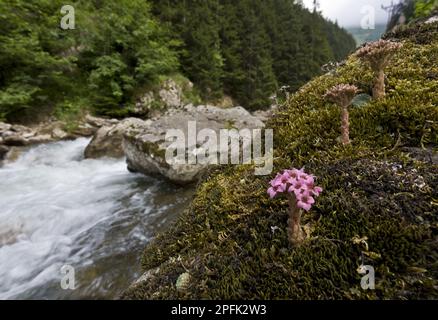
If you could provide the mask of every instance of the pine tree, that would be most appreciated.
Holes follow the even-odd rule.
[[[268,107],[269,97],[279,85],[287,85],[295,90],[316,75],[320,74],[322,65],[332,60],[340,60],[350,52],[355,46],[353,38],[337,25],[325,20],[317,10],[311,12],[292,0],[154,0],[154,12],[164,23],[168,24],[184,44],[181,54],[182,70],[200,89],[207,100],[220,95],[222,89],[239,103],[248,108]]]
[[[271,43],[267,33],[261,20],[260,14],[262,5],[262,0],[241,0],[238,5],[236,18],[241,21],[241,27],[239,37],[240,38],[241,72],[245,77],[240,86],[234,88],[235,95],[239,102],[249,109],[254,109],[268,107],[270,102],[269,99],[270,95],[275,92],[277,85],[276,78],[272,67],[273,63],[271,53]]]
[[[182,65],[182,70],[197,86],[200,90],[202,96],[207,100],[214,100],[222,95],[223,61],[219,32],[221,23],[220,18],[220,7],[219,0],[166,0],[168,1],[155,0],[153,12],[177,34],[176,36],[183,42],[182,49],[180,53]]]

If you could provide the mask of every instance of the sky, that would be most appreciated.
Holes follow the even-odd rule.
[[[382,24],[386,23],[388,19],[388,15],[381,7],[382,5],[387,6],[392,2],[397,3],[401,0],[319,0],[320,6],[320,10],[322,11],[323,15],[333,21],[337,21],[343,27],[360,26],[361,22],[366,14],[367,13],[361,13],[362,10],[368,10],[367,6],[372,7],[375,11],[375,20],[376,24]],[[304,0],[303,2],[306,7],[313,9],[313,0]]]

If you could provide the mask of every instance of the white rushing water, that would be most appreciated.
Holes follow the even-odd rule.
[[[0,167],[0,299],[23,298],[53,299],[66,298],[115,298],[139,273],[139,257],[144,246],[157,230],[174,218],[189,200],[192,191],[179,189],[159,180],[128,172],[124,159],[83,160],[83,151],[90,139],[81,138],[74,141],[59,142],[37,146],[25,151],[16,162]],[[60,270],[63,265],[74,266],[77,290],[63,290],[59,284],[63,275]]]

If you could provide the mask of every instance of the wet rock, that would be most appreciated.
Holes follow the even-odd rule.
[[[126,130],[133,127],[144,124],[142,120],[135,118],[129,118],[115,124],[113,125],[106,125],[102,127],[97,131],[92,140],[85,150],[85,158],[90,159],[95,159],[105,157],[120,158],[124,156],[124,151],[122,145],[123,135]]]
[[[52,132],[52,137],[57,140],[61,140],[67,138],[68,136],[68,135],[65,131],[60,128],[54,128]]]
[[[47,143],[53,141],[52,135],[48,134],[43,134],[39,135],[36,135],[28,139],[28,143],[31,145],[36,144]]]
[[[0,144],[0,161],[4,160],[6,156],[9,151],[9,148],[5,146]]]
[[[30,128],[22,125],[12,125],[10,129],[10,131],[16,132],[19,133],[29,132],[32,131]]]
[[[98,128],[99,127],[92,126],[92,125],[88,123],[84,123],[84,124],[77,125],[79,126],[73,130],[73,134],[77,136],[87,137],[92,136],[97,132]]]
[[[11,147],[20,147],[55,141],[75,138],[92,136],[100,127],[107,126],[114,126],[120,122],[118,120],[95,117],[88,115],[78,124],[76,129],[71,134],[65,131],[66,124],[64,122],[52,119],[42,123],[36,124],[31,127],[16,124],[14,125],[2,122],[0,122],[0,145],[3,145]]]
[[[29,144],[29,141],[24,137],[20,135],[9,135],[3,138],[4,142],[3,140],[4,145],[9,146],[25,146]]]
[[[99,128],[103,126],[107,126],[117,124],[119,121],[116,119],[107,119],[93,116],[89,115],[86,115],[85,118],[85,122],[90,125]]]
[[[9,148],[9,152],[5,155],[4,162],[7,163],[13,162],[17,160],[23,152],[25,148],[24,147],[20,147],[14,146]]]

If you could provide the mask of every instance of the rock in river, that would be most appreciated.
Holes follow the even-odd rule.
[[[120,158],[124,156],[124,152],[122,146],[123,134],[128,128],[133,127],[140,125],[143,125],[143,121],[139,119],[135,118],[129,118],[112,125],[104,125],[97,131],[92,140],[85,150],[85,157],[89,159],[95,159],[105,157]]]
[[[128,169],[135,172],[139,172],[150,175],[161,175],[178,184],[187,184],[197,181],[201,173],[209,165],[203,164],[192,164],[176,162],[177,161],[168,163],[165,158],[166,150],[171,144],[176,145],[171,141],[166,141],[166,134],[168,130],[180,130],[187,137],[189,122],[196,122],[196,134],[205,129],[211,129],[218,134],[220,129],[260,129],[264,127],[263,122],[241,107],[223,109],[212,106],[198,106],[188,105],[183,108],[169,110],[165,114],[155,119],[144,121],[139,126],[131,127],[124,134],[123,146],[125,154],[127,158]],[[196,152],[199,142],[188,139],[181,146],[187,154]]]

